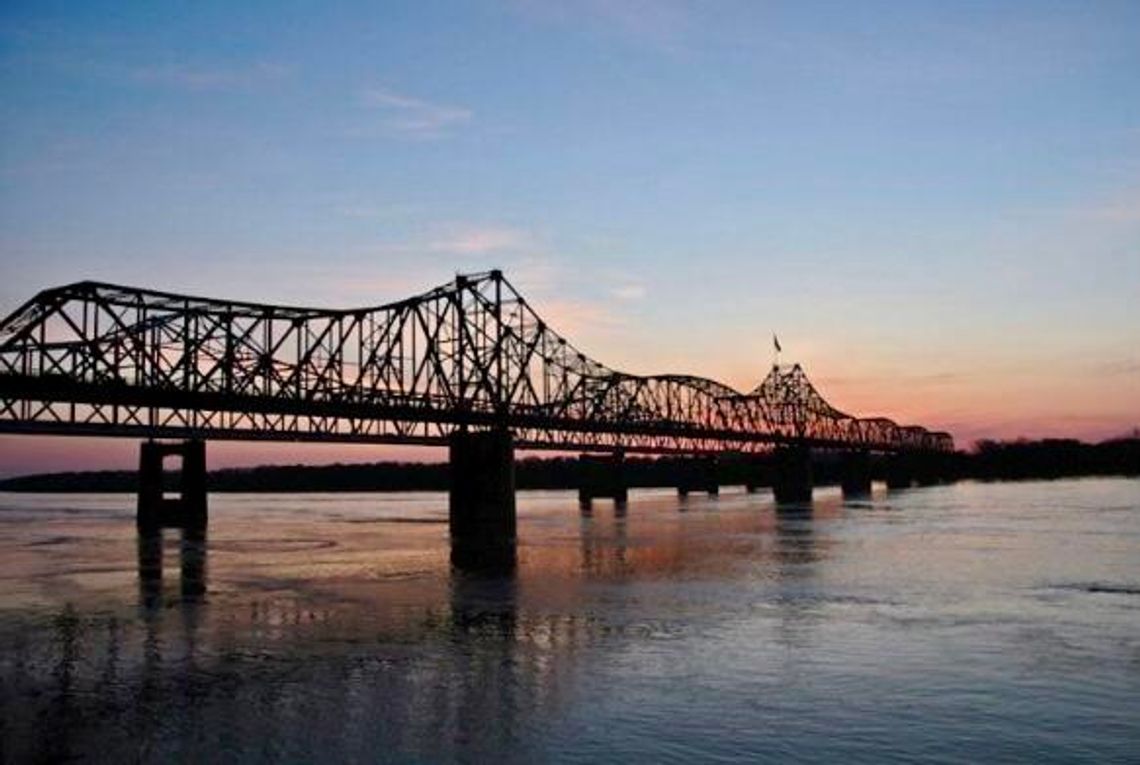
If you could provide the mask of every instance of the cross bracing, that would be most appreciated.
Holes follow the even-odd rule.
[[[634,375],[609,368],[586,355],[553,330],[498,271],[468,275],[414,297],[379,307],[343,310],[289,307],[202,298],[87,281],[42,291],[0,324],[0,431],[125,436],[443,444],[455,428],[510,428],[520,448],[671,453],[750,452],[793,443],[824,448],[884,451],[952,451],[951,436],[885,419],[854,417],[829,405],[799,366],[776,367],[748,394],[703,377],[683,375]]]

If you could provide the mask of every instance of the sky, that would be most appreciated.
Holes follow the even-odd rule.
[[[448,281],[457,273],[501,268],[551,325],[604,364],[635,373],[680,372],[710,376],[746,391],[772,364],[772,332],[833,404],[846,411],[949,430],[963,447],[982,437],[1115,437],[1140,426],[1140,2],[680,2],[673,0],[513,0],[476,2],[8,2],[0,8],[0,308],[5,315],[40,289],[88,278],[233,299],[338,307],[380,305]],[[129,467],[138,457],[132,442],[0,436],[0,476],[32,470]],[[386,447],[211,444],[211,465],[439,458],[438,451]]]

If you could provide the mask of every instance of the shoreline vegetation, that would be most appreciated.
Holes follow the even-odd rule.
[[[1140,476],[1140,437],[1127,437],[1090,444],[1067,439],[1000,441],[979,441],[971,452],[958,452],[946,456],[939,472],[944,479],[1005,480],[1040,479],[1092,476]],[[213,470],[207,476],[209,492],[355,492],[446,491],[450,481],[448,463],[379,462],[362,464],[278,465]],[[0,491],[42,493],[137,492],[137,473],[132,470],[35,474],[0,480]],[[516,460],[516,486],[520,489],[574,489],[580,484],[578,457],[529,457]],[[627,457],[624,470],[630,488],[672,487],[681,457]],[[762,458],[749,462],[729,457],[718,461],[718,479],[721,485],[742,484],[759,470],[759,485],[770,485],[771,465]],[[841,472],[839,455],[823,453],[813,463],[816,486],[837,485]],[[874,479],[883,480],[885,463],[878,459],[871,462]],[[175,471],[166,474],[167,491],[177,490],[179,474]]]

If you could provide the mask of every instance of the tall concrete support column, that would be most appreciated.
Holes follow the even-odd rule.
[[[677,487],[678,495],[683,497],[692,492],[705,492],[711,496],[719,495],[718,468],[718,462],[715,456],[701,456],[683,460],[678,464]]]
[[[181,500],[186,509],[200,508],[204,514],[207,501],[206,474],[206,455],[205,442],[200,440],[185,441],[181,446],[182,462],[181,485]]]
[[[841,481],[843,496],[849,498],[866,497],[871,494],[872,482],[869,452],[863,450],[844,452],[841,462]]]
[[[929,486],[937,484],[943,480],[942,476],[943,472],[940,455],[933,453],[922,453],[914,455],[914,479],[918,486]]]
[[[205,442],[198,440],[176,443],[148,441],[140,444],[139,481],[137,519],[140,526],[152,528],[161,528],[165,526],[190,527],[205,526],[207,518],[207,499]],[[169,456],[181,457],[180,496],[176,499],[166,499],[164,495],[164,459]]]
[[[774,455],[774,463],[773,492],[777,503],[797,503],[810,502],[812,498],[813,480],[810,448],[803,446],[781,446],[776,448]]]
[[[516,523],[515,480],[512,434],[506,428],[484,431],[456,431],[451,434],[449,447],[450,465],[449,520],[451,543],[451,561],[457,568],[476,571],[495,571],[513,568],[515,561]]]
[[[746,460],[743,466],[744,476],[744,484],[747,493],[756,493],[761,486],[770,485],[771,481],[770,476],[770,471],[762,460],[753,457]]]
[[[148,441],[140,444],[138,481],[137,518],[141,525],[161,526],[162,513],[164,497],[164,473],[163,469],[164,451],[164,444]]]
[[[911,487],[914,479],[914,474],[912,462],[910,455],[903,453],[889,455],[886,461],[886,481],[888,489],[903,489]]]
[[[624,453],[619,451],[609,455],[600,455],[582,454],[579,458],[579,501],[582,506],[588,506],[594,498],[605,497],[612,498],[616,504],[625,504],[628,499],[628,487],[626,479]]]

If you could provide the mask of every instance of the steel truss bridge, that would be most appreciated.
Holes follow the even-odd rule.
[[[379,307],[344,310],[289,307],[194,297],[88,281],[42,291],[0,323],[0,432],[208,439],[245,439],[445,445],[454,429],[510,428],[519,448],[652,453],[762,452],[781,445],[888,452],[952,452],[952,436],[879,418],[858,418],[832,407],[815,388],[799,365],[775,368],[747,394],[703,377],[670,374],[645,376],[616,371],[586,356],[553,330],[498,271],[468,275],[414,297]]]

